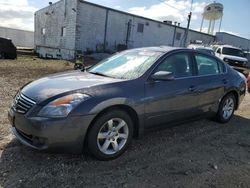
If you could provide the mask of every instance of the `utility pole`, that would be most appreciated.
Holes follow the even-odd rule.
[[[193,0],[191,2],[191,6],[189,15],[188,16],[188,20],[187,27],[185,31],[184,38],[183,47],[186,47],[186,44],[189,30],[192,14],[192,12]]]

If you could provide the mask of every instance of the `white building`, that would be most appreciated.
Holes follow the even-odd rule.
[[[234,46],[237,47],[241,48],[248,51],[250,50],[250,40],[245,38],[234,35],[228,33],[222,32],[217,32],[216,35],[216,41],[221,44],[229,44]]]
[[[14,45],[18,47],[34,48],[34,33],[35,32],[22,30],[9,28],[4,27],[0,27],[0,37],[5,38],[11,39]]]
[[[113,52],[117,50],[119,46],[125,45],[129,48],[131,48],[160,45],[179,46],[183,46],[184,38],[185,28],[142,17],[95,4],[81,0],[62,0],[58,2],[40,10],[35,13],[35,45],[37,53],[39,53],[41,57],[47,57],[67,59],[74,59],[76,54],[88,51],[100,51],[104,50]],[[228,37],[226,33],[217,33],[216,36],[191,30],[190,29],[187,39],[187,43],[196,40],[203,41],[204,44],[211,44],[217,40],[224,44],[229,44],[244,48],[245,49],[249,49],[249,40],[235,36]]]
[[[36,51],[43,57],[48,57],[68,59],[73,59],[76,53],[79,53],[89,51],[96,51],[104,49],[110,51],[117,51],[118,45],[126,45],[130,48],[160,45],[181,46],[184,38],[185,28],[138,16],[105,7],[81,0],[62,0],[36,12],[35,15],[35,41]],[[215,36],[190,30],[188,35],[187,42],[195,40],[201,40],[207,44],[211,43],[215,40]]]

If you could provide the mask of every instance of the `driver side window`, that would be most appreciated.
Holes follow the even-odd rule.
[[[192,71],[193,73],[192,66],[192,62],[189,54],[187,53],[176,53],[178,54],[174,54],[168,57],[156,68],[156,72],[161,71],[163,71],[172,72],[175,78],[187,77],[192,76]]]

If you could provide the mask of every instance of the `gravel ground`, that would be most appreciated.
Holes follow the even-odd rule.
[[[119,158],[115,160],[106,162],[97,161],[85,154],[81,155],[57,154],[49,154],[32,150],[20,144],[10,133],[10,127],[7,117],[7,111],[11,100],[17,89],[27,82],[38,78],[44,75],[65,70],[72,69],[72,65],[62,61],[49,61],[26,57],[22,57],[17,60],[11,61],[0,61],[0,164],[0,187],[12,188],[21,187],[132,187],[188,187],[192,188],[201,187],[224,187],[228,188],[233,187],[250,187],[250,96],[248,93],[240,108],[230,123],[223,125],[210,120],[201,120],[172,127],[147,132],[140,140],[133,140],[130,148]]]

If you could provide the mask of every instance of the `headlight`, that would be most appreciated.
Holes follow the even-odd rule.
[[[226,58],[222,59],[226,62],[230,61]]]
[[[38,114],[38,116],[45,117],[66,117],[77,105],[91,97],[89,95],[78,93],[74,94],[73,94],[62,97],[55,100],[44,106]]]

